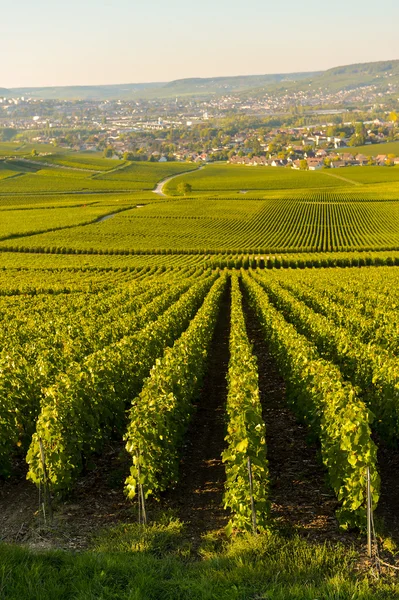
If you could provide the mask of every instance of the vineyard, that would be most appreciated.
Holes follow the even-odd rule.
[[[20,239],[13,239],[12,244],[4,237],[0,247],[29,249],[41,251],[58,246],[69,250],[90,253],[100,250],[110,249],[115,252],[199,252],[207,254],[217,254],[221,252],[239,253],[330,252],[356,250],[399,250],[399,204],[395,202],[309,202],[289,199],[257,200],[202,199],[198,198],[155,203],[125,211],[100,224],[85,224],[55,232],[50,230],[56,225],[48,224],[48,232],[22,238],[23,230],[21,225]],[[7,213],[4,217],[5,222],[14,215]],[[105,201],[102,205],[104,214],[112,211],[106,210]],[[82,215],[90,209],[80,208]],[[13,225],[13,232],[19,233],[17,227]],[[18,213],[14,212],[16,219],[18,224]]]
[[[172,180],[166,186],[167,192],[174,196],[177,191],[177,185],[181,180],[190,184],[194,190],[205,192],[235,190],[294,190],[298,189],[337,188],[350,185],[355,186],[359,183],[364,184],[376,184],[386,182],[394,183],[399,181],[399,168],[388,169],[381,167],[345,168],[334,170],[324,170],[312,172],[308,171],[301,171],[285,168],[253,167],[230,165],[214,165],[210,164],[200,171],[184,175],[181,179]]]
[[[12,288],[1,287],[2,321],[10,325],[2,329],[1,373],[0,468],[4,476],[13,471],[13,457],[26,456],[29,479],[38,485],[48,485],[54,497],[72,489],[90,455],[99,453],[111,435],[124,439],[133,463],[126,481],[127,496],[134,499],[139,490],[144,500],[178,483],[180,450],[207,363],[207,353],[219,313],[222,294],[231,294],[230,362],[228,367],[227,434],[223,460],[226,466],[225,506],[232,515],[232,525],[246,529],[252,529],[251,496],[247,477],[248,459],[252,467],[253,501],[257,528],[268,528],[269,502],[268,497],[267,438],[257,380],[257,360],[252,354],[242,306],[243,299],[251,307],[287,387],[287,398],[293,410],[320,444],[321,456],[339,503],[338,518],[343,526],[364,526],[365,516],[364,474],[367,465],[372,469],[374,506],[379,498],[379,467],[373,430],[382,444],[395,448],[398,441],[399,410],[395,399],[398,391],[397,297],[398,273],[385,267],[373,272],[373,289],[369,289],[370,270],[321,273],[285,271],[214,271],[195,266],[178,271],[139,268],[131,271],[75,272],[66,279],[64,272],[37,272],[32,286],[32,272],[19,271]]]
[[[399,466],[399,214],[397,169],[358,169],[351,184],[322,173],[210,165],[198,171],[196,165],[115,162],[96,155],[60,153],[28,158],[20,150],[0,165],[0,540],[0,558],[11,567],[0,571],[0,593],[23,597],[22,582],[33,585],[27,598],[48,600],[52,594],[49,577],[65,578],[65,598],[278,598],[363,598],[396,598],[399,587],[394,577],[381,584],[358,574],[371,566],[364,552],[368,500],[366,474],[370,471],[370,496],[382,557],[394,562],[399,542],[397,470]],[[66,553],[47,553],[48,549],[72,550],[82,572],[96,574],[92,589],[82,587]],[[194,191],[186,197],[176,197],[178,182],[191,182]],[[17,564],[29,565],[29,577],[14,574]],[[156,183],[173,176],[162,188],[164,196],[153,193]],[[47,563],[36,562],[36,548]],[[134,579],[138,595],[127,588]]]

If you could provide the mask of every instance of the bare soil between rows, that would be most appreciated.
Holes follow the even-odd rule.
[[[288,535],[296,533],[314,543],[337,542],[364,548],[365,538],[355,533],[341,531],[335,517],[337,502],[326,481],[326,474],[320,460],[318,445],[309,441],[307,429],[298,422],[286,401],[284,383],[263,339],[256,317],[244,299],[244,304],[248,333],[258,360],[260,393],[266,430],[270,479],[271,516],[275,527]],[[137,503],[127,500],[123,491],[123,483],[129,471],[129,458],[121,441],[113,441],[106,446],[101,456],[94,457],[91,465],[78,481],[69,497],[56,505],[53,524],[50,528],[45,522],[39,506],[39,492],[35,486],[25,480],[26,466],[23,461],[17,462],[14,477],[0,483],[0,541],[26,545],[35,549],[61,548],[71,550],[82,550],[91,546],[93,539],[100,531],[116,524],[137,522]],[[222,532],[229,519],[228,513],[223,509],[224,467],[221,459],[226,428],[225,409],[227,394],[226,376],[229,357],[230,292],[228,289],[223,299],[220,315],[210,349],[208,367],[181,453],[180,478],[177,485],[163,494],[160,502],[148,502],[148,518],[156,518],[160,511],[170,511],[185,523],[185,534],[191,541],[194,549],[200,545],[203,535],[209,532]],[[382,449],[380,457],[383,484],[381,502],[377,512],[395,539],[399,539],[399,483],[396,478],[399,467],[399,453]]]
[[[257,318],[244,298],[246,321],[248,334],[258,361],[259,386],[263,415],[266,426],[266,439],[271,483],[270,496],[272,504],[272,517],[281,529],[296,532],[303,536],[320,541],[348,541],[348,536],[352,542],[352,537],[340,530],[334,513],[338,505],[333,493],[326,482],[326,474],[319,457],[319,447],[310,441],[306,427],[300,424],[286,402],[284,381],[279,375],[274,359],[270,354],[261,332]]]

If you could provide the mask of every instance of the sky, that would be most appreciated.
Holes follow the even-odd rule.
[[[198,0],[194,3],[187,0],[73,0],[0,0],[0,88],[71,85],[88,85],[169,81],[182,78],[311,71],[360,62],[399,59],[399,0],[387,0],[378,4],[373,0]]]

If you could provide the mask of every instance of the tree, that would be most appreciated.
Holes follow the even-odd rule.
[[[104,151],[103,155],[104,155],[105,158],[112,158],[114,152],[112,148],[113,147],[107,147]]]
[[[177,189],[178,193],[185,196],[190,193],[192,192],[192,187],[189,183],[185,182],[183,182],[178,184]]]
[[[2,141],[6,142],[11,140],[16,136],[17,132],[17,130],[13,128],[11,128],[5,127],[7,128],[0,129],[0,141]]]
[[[308,168],[308,164],[306,160],[305,159],[301,159],[303,160],[300,160],[299,165],[301,170],[307,170]]]

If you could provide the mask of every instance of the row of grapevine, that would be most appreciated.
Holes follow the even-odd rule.
[[[63,315],[57,319],[53,314],[49,320],[32,332],[30,326],[36,321],[28,321],[28,328],[18,327],[18,321],[14,332],[8,331],[7,347],[0,354],[0,366],[2,373],[0,381],[1,414],[0,423],[0,472],[7,473],[10,467],[10,457],[15,447],[20,446],[23,452],[30,442],[41,407],[44,389],[50,386],[59,378],[61,373],[78,370],[80,362],[93,353],[99,352],[111,342],[116,343],[120,336],[132,335],[141,328],[155,320],[189,288],[193,281],[189,279],[165,290],[164,285],[158,284],[147,286],[147,290],[136,288],[139,293],[132,301],[126,304],[126,313],[116,307],[109,311],[109,301],[93,303],[92,310],[87,311],[77,310],[75,315],[71,315],[69,303]],[[123,294],[115,294],[110,296],[114,303],[123,298]]]
[[[314,345],[296,331],[270,303],[265,291],[255,280],[244,273],[243,281],[252,305],[258,316],[263,332],[280,370],[287,384],[288,395],[297,413],[309,426],[320,441],[322,458],[327,469],[330,482],[341,504],[338,514],[338,518],[343,526],[364,525],[366,516],[366,499],[364,479],[367,466],[371,469],[373,502],[376,506],[379,495],[379,479],[376,460],[376,446],[372,440],[370,427],[371,415],[362,401],[357,397],[356,390],[349,384],[344,381],[338,368],[321,358]]]
[[[379,293],[371,291],[363,293],[359,291],[338,290],[326,285],[325,289],[319,290],[316,285],[310,289],[290,283],[282,284],[297,297],[314,310],[333,320],[337,326],[346,328],[364,343],[371,343],[380,345],[391,354],[399,356],[399,339],[397,335],[398,321],[397,309],[399,298],[396,291],[391,286],[386,296],[381,288]]]
[[[260,531],[267,529],[268,523],[268,491],[269,483],[266,450],[266,435],[259,395],[257,362],[248,339],[242,306],[242,301],[237,274],[232,274],[230,350],[230,358],[228,370],[227,423],[226,449],[223,454],[223,460],[225,464],[226,476],[224,500],[225,508],[230,508],[232,515],[230,526],[242,530],[256,529]]]
[[[177,480],[180,446],[192,412],[192,401],[198,391],[206,367],[208,352],[218,315],[221,301],[227,280],[227,275],[223,274],[214,284],[199,311],[186,330],[171,348],[167,349],[154,366],[141,392],[132,402],[128,427],[125,437],[127,450],[132,457],[131,473],[126,482],[127,495],[132,498],[137,494],[139,484],[142,488],[144,497],[152,495],[156,496]]]
[[[369,405],[376,417],[375,426],[383,437],[391,443],[397,444],[399,439],[399,360],[379,345],[372,343],[364,344],[352,334],[348,334],[347,328],[338,326],[330,319],[323,315],[317,313],[286,290],[261,278],[262,285],[278,309],[284,312],[286,319],[293,323],[297,330],[304,335],[315,344],[322,356],[338,365],[344,376],[351,380],[353,384],[360,387],[365,400]]]
[[[126,196],[123,206],[119,203],[90,205],[84,208],[77,206],[70,211],[60,208],[30,210],[31,218],[28,225],[18,210],[7,210],[8,216],[0,230],[0,247],[8,250],[18,248],[28,251],[69,253],[150,254],[197,253],[218,254],[224,251],[242,254],[251,253],[278,254],[283,253],[394,250],[399,248],[398,224],[399,210],[397,202],[308,203],[285,198],[231,201],[204,198],[147,204],[138,209],[133,206],[139,199]],[[97,222],[100,216],[113,211],[120,213],[103,222]],[[2,185],[16,185],[21,178],[4,181]],[[46,219],[47,227],[43,228],[43,213],[50,213],[51,220]],[[48,184],[50,178],[43,177]]]
[[[308,251],[281,249],[277,255],[272,248],[238,249],[233,252],[222,248],[210,250],[205,248],[200,250],[149,250],[93,248],[78,249],[61,246],[42,247],[6,246],[0,246],[0,252],[6,252],[8,260],[15,252],[15,263],[18,263],[18,253],[33,255],[39,260],[39,256],[52,255],[58,260],[62,260],[61,255],[73,265],[74,257],[93,257],[92,259],[112,256],[120,261],[120,267],[103,267],[103,271],[114,272],[122,272],[141,268],[143,261],[163,260],[155,257],[165,257],[165,262],[159,266],[158,272],[164,271],[167,264],[176,270],[195,263],[209,268],[250,269],[322,269],[334,267],[395,266],[399,266],[399,254],[397,250],[388,248],[377,251],[316,252],[316,248],[312,248]],[[84,270],[96,271],[96,267],[85,267]],[[9,292],[1,290],[0,295]],[[46,259],[52,261],[50,256]],[[126,260],[126,266],[122,265]]]
[[[154,322],[150,322],[137,334],[127,337],[89,356],[80,364],[73,364],[66,372],[59,375],[54,384],[46,390],[27,458],[29,466],[28,478],[37,484],[44,481],[45,476],[41,455],[41,443],[45,451],[48,475],[53,491],[63,491],[70,488],[72,482],[82,468],[84,459],[100,449],[105,439],[115,430],[121,435],[125,424],[125,407],[127,402],[139,392],[144,379],[157,359],[162,355],[165,347],[171,345],[189,324],[217,275],[200,280],[194,285]]]

